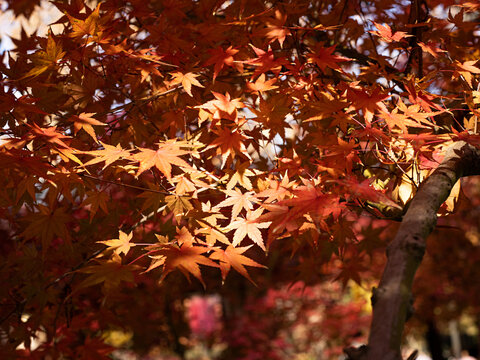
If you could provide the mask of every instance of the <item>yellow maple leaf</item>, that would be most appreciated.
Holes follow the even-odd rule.
[[[72,32],[70,33],[70,37],[77,38],[75,37],[81,38],[86,35],[91,36],[96,35],[99,29],[98,24],[99,26],[99,20],[100,16],[99,12],[101,3],[99,3],[95,9],[85,20],[78,19],[73,17],[68,14],[66,14],[72,26]]]
[[[115,254],[121,255],[119,254],[124,253],[126,255],[129,251],[131,247],[135,246],[136,244],[130,242],[133,236],[133,233],[131,232],[127,234],[120,230],[119,233],[119,238],[117,239],[112,239],[105,241],[100,241],[97,243],[101,243],[107,245],[109,250],[113,250]]]
[[[60,44],[56,43],[52,35],[53,34],[49,34],[45,50],[39,50],[32,55],[31,56],[31,60],[34,66],[28,73],[21,78],[22,79],[29,77],[34,77],[38,76],[49,69],[55,67],[58,61],[64,57],[65,53]]]

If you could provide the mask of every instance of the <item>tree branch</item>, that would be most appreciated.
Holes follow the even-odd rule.
[[[372,297],[373,316],[368,346],[366,352],[366,360],[402,360],[400,346],[405,322],[411,314],[412,308],[412,284],[414,276],[423,257],[426,246],[426,239],[435,227],[439,208],[449,195],[453,186],[462,176],[480,175],[480,150],[460,140],[448,150],[444,160],[420,187],[412,201],[403,219],[397,234],[392,242],[387,246],[387,262],[378,289],[374,289]]]

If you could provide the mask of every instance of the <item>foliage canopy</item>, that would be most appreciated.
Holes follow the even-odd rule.
[[[41,329],[47,341],[25,356],[58,358],[82,354],[84,359],[103,358],[112,350],[97,336],[112,326],[140,328],[150,319],[169,312],[170,301],[202,285],[206,289],[228,293],[245,278],[263,287],[265,274],[280,282],[301,281],[309,285],[332,278],[344,286],[351,280],[358,283],[377,275],[389,234],[383,232],[388,221],[401,219],[420,183],[439,165],[451,145],[460,140],[476,147],[479,143],[478,127],[478,7],[477,1],[459,4],[449,0],[375,1],[131,0],[107,0],[87,5],[82,0],[51,1],[63,14],[45,36],[23,34],[14,40],[15,50],[3,53],[0,124],[3,128],[0,147],[0,207],[2,234],[0,307],[0,331],[9,338],[5,356],[19,356],[18,344],[24,343],[27,348],[33,334]],[[30,15],[38,1],[14,0],[6,2],[16,15]],[[452,212],[460,194],[459,182],[439,212],[444,215]],[[150,309],[154,298],[160,310]]]

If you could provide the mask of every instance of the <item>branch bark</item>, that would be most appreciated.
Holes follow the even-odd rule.
[[[414,276],[422,260],[426,246],[426,239],[436,225],[438,210],[449,195],[453,186],[462,176],[480,175],[480,150],[460,140],[448,150],[442,163],[428,178],[420,187],[412,201],[403,219],[397,234],[392,242],[387,246],[387,262],[378,289],[374,289],[372,296],[373,315],[368,345],[364,350],[359,358],[371,360],[402,360],[400,348],[405,323],[412,312],[412,284]],[[354,356],[349,356],[351,360],[356,360]]]

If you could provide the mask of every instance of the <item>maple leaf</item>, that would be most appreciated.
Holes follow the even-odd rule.
[[[186,74],[179,72],[173,72],[175,73],[171,73],[171,74],[173,78],[170,82],[170,86],[171,85],[183,84],[182,85],[187,94],[193,97],[193,95],[191,91],[192,86],[203,87],[201,88],[205,87],[196,79],[196,77],[200,76],[191,72],[185,73]]]
[[[407,37],[411,37],[413,35],[409,35],[405,32],[398,31],[394,33],[393,34],[392,30],[388,24],[382,25],[375,22],[372,23],[377,27],[378,31],[369,31],[369,32],[382,38],[382,40],[386,41],[388,43],[393,42],[397,42]]]
[[[241,164],[239,163],[236,164],[236,168],[233,174],[228,182],[226,186],[227,190],[233,189],[237,183],[243,187],[248,190],[252,190],[253,186],[248,177],[255,176],[255,172],[247,167],[251,166],[248,161]]]
[[[398,109],[395,109],[391,112],[383,113],[385,112],[380,112],[380,118],[384,119],[390,129],[392,130],[396,127],[402,130],[403,133],[408,133],[407,127],[427,128],[428,126],[424,125],[419,122],[411,121],[406,114],[402,114],[398,113]],[[429,125],[434,126],[430,122]]]
[[[206,61],[205,66],[208,66],[214,64],[214,69],[213,82],[220,72],[225,66],[234,67],[240,72],[244,71],[243,70],[243,65],[238,62],[236,63],[233,56],[237,54],[240,50],[234,48],[231,46],[225,50],[221,47],[209,51],[211,57]]]
[[[231,99],[230,94],[227,92],[225,95],[212,91],[212,93],[216,99],[216,100],[212,101],[212,105],[217,109],[230,115],[231,115],[235,112],[237,108],[241,108],[245,106],[238,98],[236,99]]]
[[[432,101],[436,96],[423,90],[418,88],[419,86],[415,83],[414,79],[410,79],[410,80],[406,82],[405,86],[408,93],[408,98],[411,103],[420,105],[423,110],[427,112],[431,112],[432,108],[440,111],[444,111],[441,106]]]
[[[184,243],[180,248],[174,245],[166,244],[156,252],[160,255],[165,256],[162,275],[159,281],[163,281],[168,274],[176,269],[180,270],[188,279],[190,274],[197,278],[205,288],[205,285],[201,273],[199,264],[214,267],[218,267],[220,266],[208,258],[202,255],[210,249],[203,246],[194,246],[189,243]]]
[[[181,216],[185,215],[188,211],[193,209],[194,208],[190,201],[189,200],[190,198],[186,196],[173,195],[169,195],[165,197],[165,202],[168,208],[172,211],[175,216]]]
[[[86,151],[82,153],[94,156],[95,157],[83,165],[87,166],[102,162],[105,162],[103,169],[110,165],[114,162],[120,159],[125,158],[130,158],[130,151],[124,149],[118,144],[115,146],[99,142],[104,148],[103,150]]]
[[[184,195],[188,193],[193,193],[197,191],[197,186],[196,188],[195,183],[190,180],[187,176],[182,174],[183,175],[176,176],[173,181],[176,183],[175,192],[175,194],[180,195],[178,196]],[[206,185],[205,183],[206,187],[208,187],[207,183]]]
[[[269,46],[267,51],[264,51],[252,45],[250,45],[257,57],[246,61],[244,63],[252,65],[256,67],[253,76],[254,77],[266,72],[271,71],[276,75],[280,73],[282,66],[288,64],[286,60],[282,57],[278,58],[275,58],[273,51]]]
[[[154,150],[145,148],[138,148],[139,152],[133,155],[133,159],[139,162],[139,167],[136,175],[137,177],[145,171],[155,166],[159,170],[163,173],[169,181],[171,178],[171,174],[172,164],[178,166],[183,167],[188,169],[192,169],[190,165],[178,156],[188,154],[191,152],[179,149],[184,145],[171,140],[163,143],[158,143],[158,149]]]
[[[105,191],[88,191],[87,194],[87,198],[82,202],[81,206],[89,206],[90,216],[90,222],[92,222],[93,218],[97,212],[98,208],[101,208],[106,215],[109,211],[107,204],[108,200],[109,202],[109,197]]]
[[[253,204],[258,202],[255,196],[255,192],[250,192],[242,193],[237,187],[233,190],[225,190],[224,192],[228,197],[220,203],[216,205],[214,209],[216,208],[220,208],[229,206],[233,206],[231,216],[232,219],[235,219],[239,214],[242,209],[248,211],[253,209]]]
[[[225,95],[212,91],[212,93],[216,99],[215,100],[211,100],[204,104],[194,107],[197,108],[206,110],[212,114],[214,120],[220,120],[223,118],[231,120],[237,120],[237,108],[243,108],[245,105],[237,98],[232,100],[228,91]],[[215,126],[215,122],[212,122],[212,127]]]
[[[29,224],[21,235],[26,239],[40,238],[42,245],[42,250],[45,254],[55,235],[65,240],[69,241],[70,238],[67,224],[70,219],[65,209],[60,207],[54,210],[52,210],[46,206],[38,204],[37,206],[38,212],[31,214],[27,219],[29,220]]]
[[[217,248],[214,248],[214,252],[209,257],[214,260],[218,260],[222,276],[222,279],[224,282],[232,266],[238,273],[239,273],[250,281],[255,284],[253,280],[250,277],[245,266],[249,266],[263,268],[267,267],[258,263],[243,255],[242,254],[249,249],[252,245],[244,247],[236,247],[229,245],[225,250]]]
[[[435,58],[437,58],[439,57],[439,53],[446,53],[447,51],[440,49],[442,48],[437,47],[437,44],[434,43],[429,41],[430,42],[424,43],[419,41],[418,44],[424,52],[426,52],[430,54]]]
[[[399,110],[403,111],[404,115],[415,120],[419,124],[425,125],[425,127],[431,127],[435,124],[427,118],[433,117],[445,111],[442,110],[435,112],[421,112],[421,107],[419,104],[415,104],[408,106],[405,105],[403,101],[400,98],[397,103],[397,106]],[[421,125],[416,127],[422,127]]]
[[[48,143],[55,144],[63,148],[70,148],[63,140],[71,138],[68,136],[64,135],[61,133],[56,131],[57,127],[55,126],[44,128],[39,127],[37,124],[29,125],[35,138],[39,138]]]
[[[257,79],[255,82],[249,82],[245,85],[247,85],[247,91],[254,92],[256,92],[260,94],[264,92],[278,88],[278,86],[273,86],[273,84],[278,80],[275,78],[265,81],[266,77],[265,74],[262,73]]]
[[[306,185],[300,186],[292,191],[295,197],[291,199],[286,199],[276,203],[279,205],[293,206],[289,213],[289,218],[293,219],[308,213],[316,217],[323,218],[332,215],[335,219],[339,216],[345,205],[341,203],[339,197],[336,195],[323,192],[321,188],[312,183],[304,181]]]
[[[202,203],[202,214],[195,214],[195,212],[191,213],[193,219],[194,217],[201,227],[195,230],[195,234],[198,235],[200,234],[205,236],[206,245],[211,246],[215,245],[217,240],[225,244],[230,245],[230,242],[223,232],[221,228],[217,225],[217,220],[223,220],[228,219],[220,213],[215,211],[212,207],[210,201],[206,203]]]
[[[266,203],[270,203],[274,201],[280,201],[291,194],[290,190],[296,182],[294,181],[290,182],[287,172],[281,181],[270,179],[268,181],[268,188],[256,194],[256,197],[268,197],[263,201]]]
[[[120,230],[119,233],[119,238],[117,239],[112,239],[104,241],[98,241],[98,243],[103,243],[101,244],[107,245],[109,250],[113,250],[115,253],[119,255],[123,253],[125,256],[129,252],[131,247],[135,246],[135,244],[130,242],[133,236],[133,233],[131,232],[127,234]]]
[[[17,204],[26,191],[30,196],[32,200],[35,199],[36,195],[35,196],[36,192],[35,184],[36,184],[38,180],[37,178],[32,176],[33,177],[28,177],[23,179],[18,185],[17,183],[17,192],[15,200]]]
[[[238,218],[230,223],[226,228],[230,230],[235,230],[233,239],[232,244],[234,247],[241,243],[243,239],[247,236],[264,251],[266,250],[261,233],[259,229],[266,228],[270,226],[271,222],[259,222],[258,220],[261,215],[263,211],[263,207],[253,211],[248,210],[245,218]]]
[[[175,238],[178,244],[180,245],[184,245],[184,244],[189,247],[193,246],[193,243],[195,239],[193,235],[190,233],[186,227],[177,228],[179,227],[176,228],[176,233]]]
[[[109,294],[120,285],[121,282],[134,282],[133,272],[139,268],[137,265],[123,265],[120,256],[114,252],[111,259],[97,259],[93,260],[98,264],[84,267],[78,270],[79,273],[89,274],[90,275],[75,287],[74,292],[76,292],[81,289],[99,284],[102,284],[102,290],[105,294]]]
[[[31,60],[34,66],[28,73],[24,75],[21,79],[38,76],[49,69],[55,67],[58,61],[64,57],[65,53],[60,45],[56,43],[54,38],[52,34],[50,33],[47,39],[47,44],[45,50],[39,50],[31,56]]]
[[[290,31],[286,26],[285,28],[285,23],[287,19],[287,15],[282,13],[277,9],[275,12],[275,16],[273,19],[269,19],[266,23],[266,28],[259,33],[269,39],[269,44],[277,40],[282,48],[286,37],[291,35]]]
[[[286,96],[281,96],[279,97],[275,96],[264,100],[262,96],[259,99],[259,107],[249,109],[257,116],[256,121],[271,129],[269,138],[273,138],[277,133],[284,138],[286,117],[291,112],[292,106],[292,99]]]
[[[349,193],[355,198],[366,200],[396,208],[402,210],[402,207],[387,197],[385,194],[378,190],[374,189],[371,185],[371,179],[366,179],[360,183],[355,179],[351,178],[346,180],[337,181],[345,186],[345,190]]]
[[[70,33],[70,37],[77,38],[81,38],[86,35],[91,36],[96,35],[99,29],[99,20],[100,16],[99,12],[101,4],[100,2],[95,9],[87,16],[85,20],[78,19],[71,16],[68,13],[66,14],[72,26],[72,32]]]
[[[221,154],[222,160],[221,168],[224,167],[228,157],[231,156],[233,160],[235,155],[239,154],[250,159],[250,157],[244,144],[244,141],[251,138],[246,136],[238,129],[232,131],[230,128],[223,128],[215,129],[212,131],[219,136],[203,150],[205,151],[211,148],[217,148],[217,154]]]
[[[363,262],[361,256],[357,256],[342,263],[340,270],[335,280],[340,280],[344,288],[345,288],[349,280],[352,280],[361,286],[361,280],[360,273],[367,271],[368,269]]]
[[[470,61],[466,61],[462,63],[455,61],[454,66],[455,64],[456,69],[451,77],[456,78],[462,76],[469,85],[471,89],[472,87],[473,89],[472,83],[473,75],[471,74],[479,74],[480,72],[480,68],[473,66],[479,61],[477,60],[474,60]]]
[[[309,63],[314,63],[324,72],[327,67],[334,69],[341,69],[338,63],[352,60],[342,56],[336,55],[332,55],[336,47],[335,45],[330,47],[326,48],[320,45],[316,45],[316,47],[312,49],[311,53],[307,54]]]
[[[369,93],[357,88],[350,86],[347,90],[347,96],[348,100],[352,102],[352,106],[356,109],[362,109],[365,113],[365,118],[368,122],[372,122],[373,115],[378,109],[385,113],[389,113],[385,105],[382,101],[391,96],[386,93],[383,93],[380,88],[376,87]]]
[[[77,134],[78,131],[82,129],[90,135],[94,141],[98,141],[96,135],[92,125],[99,126],[104,126],[107,125],[99,121],[92,117],[96,113],[83,113],[83,111],[80,115],[76,115],[72,116],[69,120],[74,122],[74,134]]]

